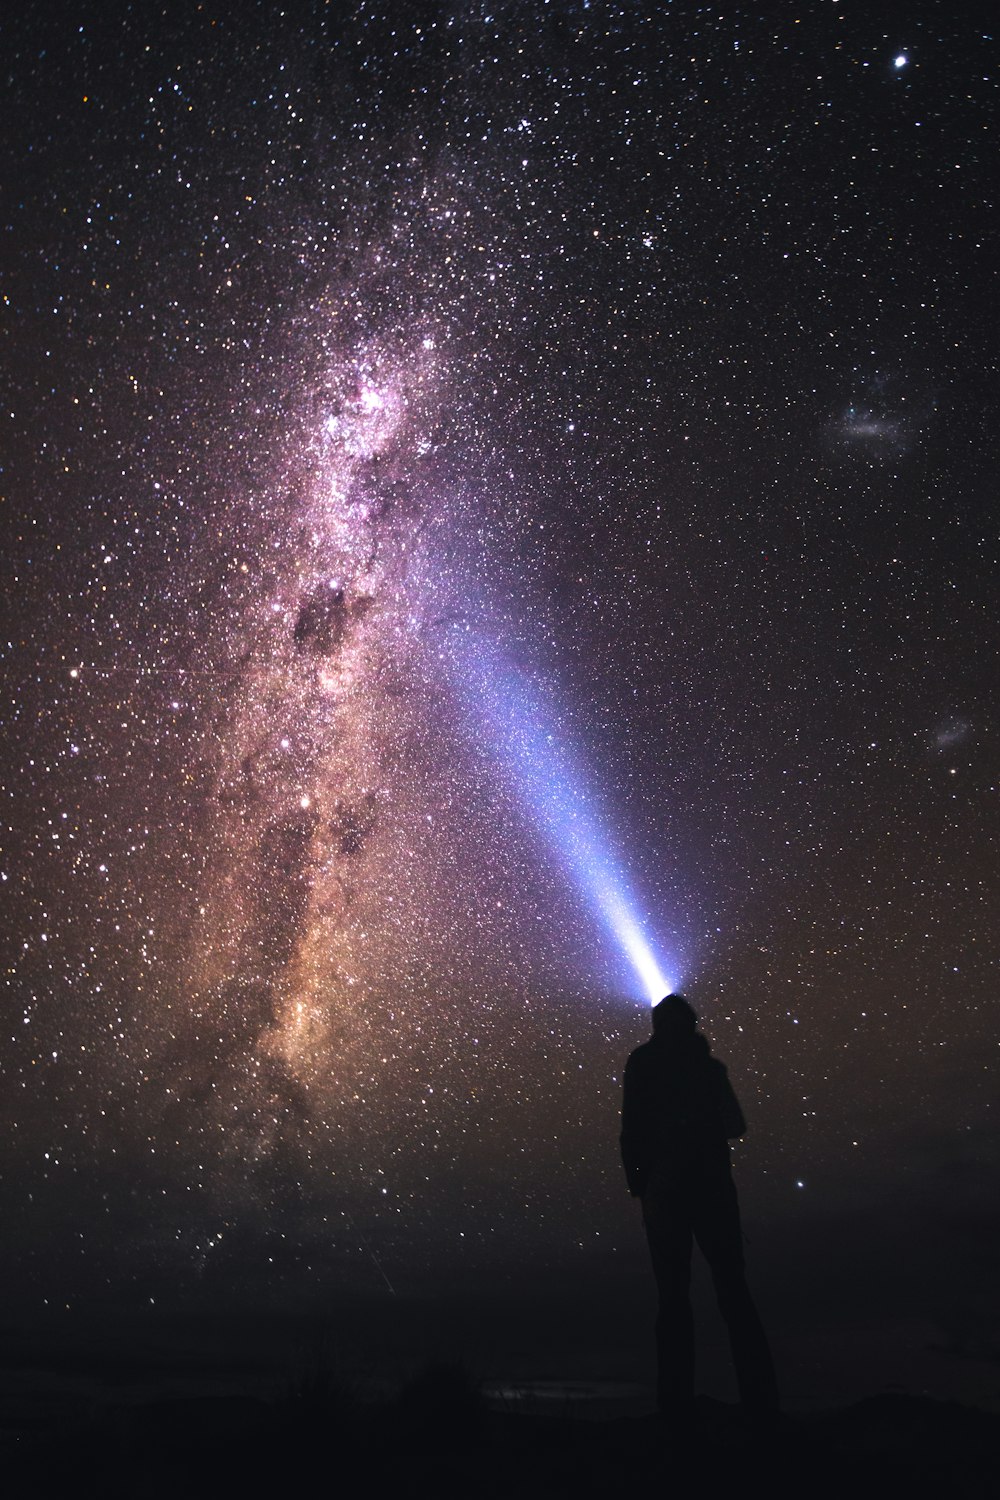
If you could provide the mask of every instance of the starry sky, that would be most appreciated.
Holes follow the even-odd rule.
[[[736,1164],[777,1322],[802,1316],[785,1274],[793,1266],[815,1317],[916,1318],[967,1355],[995,1246],[998,860],[995,40],[969,7],[587,3],[36,4],[3,22],[2,328],[4,1009],[0,1037],[6,1283],[28,1308],[113,1292],[127,1306],[161,1295],[382,1296],[554,1274],[592,1298],[643,1270],[644,1250],[616,1157],[621,1066],[647,1029],[644,985],[601,913],[599,866],[614,870],[666,977],[689,993],[751,1121]]]

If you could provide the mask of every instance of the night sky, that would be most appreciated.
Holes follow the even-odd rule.
[[[660,5],[585,3],[200,5],[38,4],[3,22],[2,391],[4,1008],[0,1036],[5,1287],[23,1316],[102,1300],[129,1311],[167,1300],[302,1306],[560,1287],[589,1309],[652,1302],[641,1232],[616,1155],[622,1063],[647,1032],[648,990],[608,916],[610,881],[670,984],[689,994],[751,1122],[736,1158],[756,1287],[779,1341],[855,1324],[874,1347],[937,1344],[984,1379],[998,1334],[983,1305],[995,1268],[998,826],[996,43],[970,7],[951,4]]]

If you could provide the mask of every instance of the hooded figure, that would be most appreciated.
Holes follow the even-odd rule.
[[[686,1422],[694,1395],[694,1335],[689,1293],[692,1242],[696,1240],[710,1267],[719,1306],[728,1328],[741,1399],[748,1414],[761,1418],[777,1412],[778,1394],[767,1339],[745,1281],[742,1232],[737,1198],[730,1168],[729,1139],[744,1135],[746,1122],[723,1065],[712,1057],[706,1039],[697,1032],[697,1016],[683,996],[668,996],[652,1009],[653,1037],[629,1056],[624,1077],[621,1148],[629,1191],[642,1201],[643,1218],[659,1295],[656,1329],[658,1356],[658,1403],[663,1416]]]

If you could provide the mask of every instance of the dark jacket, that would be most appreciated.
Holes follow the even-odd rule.
[[[621,1140],[621,1151],[630,1193],[642,1196],[651,1171],[658,1166],[708,1167],[722,1159],[728,1165],[728,1140],[746,1133],[746,1123],[723,1064],[711,1056],[706,1039],[697,1033],[668,1039],[655,1036],[632,1053],[625,1068]]]

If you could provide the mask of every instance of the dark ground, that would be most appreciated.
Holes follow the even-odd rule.
[[[46,1420],[4,1427],[3,1456],[9,1494],[73,1493],[82,1486],[104,1495],[154,1496],[288,1493],[307,1483],[335,1493],[398,1494],[420,1491],[505,1496],[621,1494],[674,1483],[710,1494],[766,1483],[769,1494],[853,1495],[928,1494],[983,1496],[994,1494],[999,1418],[961,1405],[905,1396],[872,1397],[842,1409],[785,1419],[779,1431],[762,1437],[746,1430],[736,1408],[704,1399],[692,1431],[680,1437],[665,1435],[655,1415],[600,1421],[563,1413],[490,1409],[463,1372],[431,1369],[392,1399],[367,1403],[319,1382],[269,1402],[257,1397],[190,1397],[97,1407],[89,1413],[52,1412]]]
[[[8,1495],[95,1493],[104,1496],[249,1496],[294,1492],[308,1483],[312,1494],[457,1494],[494,1497],[625,1495],[675,1486],[710,1494],[765,1487],[768,1495],[934,1495],[993,1496],[1000,1413],[896,1390],[806,1411],[792,1394],[778,1430],[764,1434],[747,1429],[736,1405],[703,1395],[691,1430],[668,1435],[652,1412],[649,1389],[641,1383],[481,1378],[466,1365],[430,1362],[390,1373],[342,1368],[322,1338],[277,1364],[264,1327],[256,1356],[249,1327],[241,1338],[228,1346],[221,1330],[199,1348],[185,1335],[144,1349],[120,1327],[102,1342],[92,1331],[86,1343],[6,1333],[0,1400],[0,1457]],[[857,1389],[871,1386],[861,1373]]]
[[[654,1415],[653,1284],[641,1260],[574,1277],[570,1268],[471,1278],[436,1276],[392,1296],[377,1281],[281,1299],[221,1285],[113,1287],[36,1309],[8,1283],[0,1339],[0,1471],[11,1496],[45,1493],[169,1497],[292,1494],[308,1483],[311,1495],[461,1494],[474,1497],[605,1496],[690,1487],[703,1494],[762,1489],[766,1496],[894,1496],[911,1493],[956,1497],[993,1495],[1000,1434],[1000,1366],[991,1324],[983,1312],[962,1331],[934,1315],[934,1305],[903,1287],[894,1301],[882,1276],[858,1282],[850,1299],[817,1300],[819,1280],[761,1252],[754,1283],[776,1355],[784,1412],[780,1428],[767,1436],[746,1431],[739,1414],[725,1335],[702,1264],[696,1260],[693,1293],[698,1339],[698,1417],[690,1432],[668,1436]],[[970,1282],[978,1308],[987,1306],[982,1285]]]

